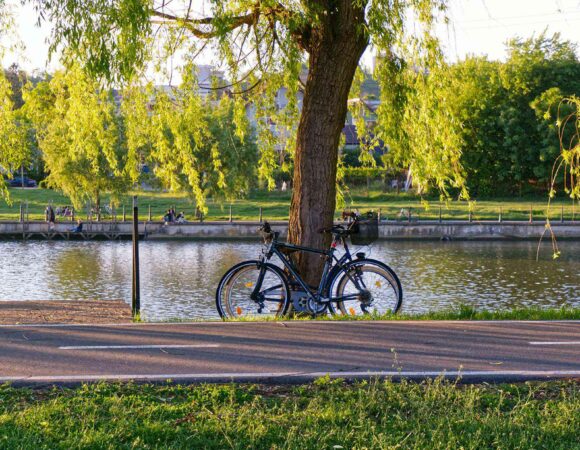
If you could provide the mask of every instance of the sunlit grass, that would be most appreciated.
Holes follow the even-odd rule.
[[[363,189],[354,189],[348,199],[347,207],[361,211],[380,209],[382,220],[407,221],[410,211],[410,220],[457,220],[471,220],[475,222],[482,220],[504,220],[528,221],[532,211],[532,218],[537,221],[545,221],[548,198],[538,197],[526,199],[503,198],[477,201],[471,205],[466,202],[457,202],[441,203],[437,200],[430,200],[426,206],[417,196],[403,193],[399,195],[373,190],[368,193]],[[227,221],[230,217],[230,205],[232,210],[232,221],[246,220],[259,221],[261,207],[263,220],[287,220],[291,193],[276,191],[271,192],[255,191],[246,199],[227,202],[208,200],[209,211],[204,220],[213,221]],[[169,207],[175,207],[176,211],[184,211],[188,220],[195,220],[195,204],[184,194],[145,191],[130,193],[122,197],[120,206],[116,208],[117,221],[123,219],[123,204],[127,218],[132,216],[132,194],[138,195],[140,220],[148,220],[150,208],[152,220],[159,221]],[[9,206],[0,200],[0,220],[15,220],[19,218],[21,203],[30,220],[44,220],[44,209],[49,202],[56,206],[70,205],[70,200],[56,191],[44,189],[11,189],[10,193],[13,204]],[[550,210],[550,219],[557,222],[562,217],[566,220],[580,220],[580,213],[570,200],[563,199],[553,203]],[[86,208],[79,213],[81,217],[86,217]],[[103,204],[108,204],[108,197],[104,196]]]
[[[463,385],[440,379],[417,383],[410,382],[372,381],[350,383],[325,377],[302,386],[220,385],[185,386],[177,385],[95,384],[72,389],[16,389],[0,385],[0,448],[13,449],[128,448],[159,449],[173,448],[194,449],[340,449],[362,448],[471,449],[507,448],[577,449],[580,426],[580,400],[578,383],[573,381],[492,385]]]
[[[290,315],[279,317],[267,316],[263,318],[255,316],[243,318],[227,319],[228,322],[285,321],[289,320],[310,321],[359,321],[363,320],[384,321],[416,321],[439,320],[529,320],[580,320],[580,308],[574,307],[567,307],[544,309],[537,307],[513,309],[502,311],[489,311],[479,310],[466,305],[457,308],[416,314],[410,313],[355,315],[321,315],[314,317],[308,314]],[[191,322],[187,319],[175,319],[171,322]],[[192,322],[205,322],[201,318]]]

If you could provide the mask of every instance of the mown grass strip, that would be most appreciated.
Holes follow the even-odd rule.
[[[219,385],[186,386],[174,385],[94,384],[71,389],[29,390],[0,386],[0,448],[68,449],[75,448],[114,448],[293,449],[408,448],[433,449],[467,448],[471,449],[496,448],[579,449],[578,436],[580,429],[580,405],[579,384],[573,381],[498,385],[461,385],[439,379],[421,383],[381,381],[358,382],[353,384],[322,378],[313,383],[300,386]]]
[[[367,192],[361,188],[352,190],[352,195],[348,198],[347,208],[357,209],[362,212],[369,210],[381,210],[381,218],[391,220],[408,221],[407,213],[411,214],[411,220],[438,220],[440,211],[442,220],[468,220],[471,212],[471,219],[475,222],[482,220],[499,220],[500,211],[503,220],[528,221],[531,208],[533,218],[539,223],[545,221],[547,206],[547,197],[482,199],[470,204],[464,201],[451,201],[441,204],[437,198],[430,199],[426,204],[420,197],[406,193],[385,193],[377,189]],[[288,220],[291,193],[278,191],[253,191],[248,198],[230,202],[208,199],[207,205],[209,210],[204,219],[210,221],[229,221],[229,207],[232,206],[232,220],[237,221],[258,221],[260,207],[266,220]],[[184,211],[187,219],[191,221],[195,220],[195,205],[186,194],[162,192],[142,191],[144,192],[131,192],[121,197],[120,204],[116,210],[117,220],[122,220],[122,204],[129,218],[131,212],[132,196],[139,196],[140,220],[147,220],[150,206],[153,221],[160,221],[169,207],[175,207],[176,211]],[[0,201],[0,220],[18,220],[21,202],[30,220],[43,220],[46,205],[51,203],[55,206],[63,206],[71,204],[69,199],[56,191],[45,189],[10,189],[12,207]],[[580,213],[570,199],[555,199],[550,210],[550,220],[558,221],[563,212],[564,220],[580,219]],[[109,204],[109,197],[104,195],[102,205]],[[82,218],[86,218],[86,209],[77,213]],[[111,219],[106,215],[105,220]]]

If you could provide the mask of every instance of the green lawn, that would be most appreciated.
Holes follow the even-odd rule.
[[[389,194],[374,190],[367,195],[365,189],[353,190],[348,200],[347,207],[356,208],[363,212],[369,210],[381,210],[381,218],[392,220],[407,220],[406,216],[400,217],[401,209],[410,210],[412,219],[427,220],[438,220],[440,211],[443,220],[468,220],[470,205],[466,202],[455,201],[441,204],[438,200],[432,200],[425,206],[417,196],[406,194]],[[209,211],[205,220],[229,220],[229,208],[231,203],[233,220],[258,220],[261,206],[264,220],[287,220],[291,193],[276,191],[272,192],[256,191],[247,199],[228,202],[208,201]],[[472,205],[472,220],[498,220],[501,211],[502,219],[528,221],[531,207],[535,220],[544,220],[546,213],[547,197],[524,198],[504,198],[476,201]],[[27,212],[30,220],[43,219],[45,206],[51,201],[55,206],[70,205],[70,200],[55,191],[43,189],[10,189],[10,195],[13,203],[10,207],[0,199],[0,220],[18,220],[21,203]],[[122,198],[122,203],[126,208],[127,217],[130,217],[131,195],[139,195],[140,219],[147,220],[150,206],[153,220],[160,220],[167,209],[173,205],[177,211],[185,211],[187,219],[192,220],[194,216],[195,206],[189,198],[182,194],[154,192],[135,192]],[[550,214],[551,220],[559,220],[563,211],[565,221],[580,218],[580,212],[570,200],[562,199],[554,202]],[[117,210],[118,221],[122,219],[122,205]],[[82,211],[82,216],[86,217],[86,211]]]
[[[524,448],[573,450],[580,448],[580,394],[578,381],[491,385],[465,385],[437,380],[422,383],[381,381],[361,382],[353,384],[322,378],[313,383],[300,386],[220,385],[185,386],[175,385],[95,384],[72,389],[17,389],[0,385],[0,448],[13,449],[169,449],[331,449],[376,448],[457,449]]]

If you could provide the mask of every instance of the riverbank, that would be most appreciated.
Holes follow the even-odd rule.
[[[0,325],[85,324],[125,324],[134,322],[131,313],[130,305],[121,300],[116,301],[83,300],[85,301],[0,301]],[[309,316],[291,316],[279,318],[229,320],[228,322],[244,322],[267,321],[283,322],[288,321],[424,321],[501,321],[506,320],[549,321],[580,320],[580,308],[566,307],[545,309],[539,308],[524,308],[501,311],[480,311],[468,306],[462,306],[456,309],[451,309],[420,314],[392,314],[361,316],[339,315],[335,316],[329,315],[313,318]],[[184,320],[153,321],[148,323],[155,323],[216,322],[216,320]]]
[[[86,447],[97,448],[285,448],[290,449],[341,448],[519,448],[576,449],[580,423],[580,386],[576,381],[491,385],[464,385],[438,380],[423,383],[380,381],[349,383],[323,378],[313,383],[297,386],[227,385],[182,386],[174,385],[94,384],[72,389],[16,389],[0,385],[0,447],[8,448],[58,449]]]
[[[409,214],[412,220],[433,220],[468,221],[470,216],[475,221],[497,221],[501,215],[502,220],[513,221],[528,221],[531,215],[532,219],[540,223],[545,222],[548,200],[547,196],[474,199],[471,203],[463,201],[451,201],[442,203],[436,198],[430,199],[427,204],[418,196],[407,193],[386,193],[376,189],[368,191],[359,188],[352,190],[346,201],[345,208],[380,211],[383,219],[392,220],[406,220]],[[227,201],[207,199],[208,212],[204,215],[206,221],[257,221],[262,213],[263,219],[287,221],[290,202],[291,192],[271,191],[253,191],[246,199]],[[140,221],[161,220],[167,209],[173,206],[178,212],[184,210],[187,220],[196,220],[195,207],[190,198],[183,194],[148,191],[135,191],[121,197],[115,210],[107,212],[104,218],[109,221],[113,212],[118,222],[122,220],[124,211],[127,218],[132,214],[132,195],[138,195]],[[0,201],[0,220],[18,220],[20,216],[20,205],[28,220],[43,220],[46,205],[50,203],[57,207],[71,204],[70,200],[58,192],[47,189],[13,189],[9,190],[12,203],[11,207]],[[580,219],[580,212],[569,198],[553,199],[549,213],[551,221]],[[86,220],[87,212],[84,207],[77,215]],[[102,199],[102,205],[109,205],[110,198],[106,194]],[[340,217],[340,211],[336,211],[336,217]]]
[[[41,324],[71,324],[132,323],[131,307],[121,300],[115,301],[87,300],[83,301],[0,301],[0,325]]]
[[[546,224],[542,222],[482,221],[463,222],[453,221],[382,221],[379,226],[379,240],[429,240],[433,241],[472,240],[539,240],[542,236],[551,237],[546,231]],[[53,227],[42,221],[17,222],[13,221],[0,222],[0,239],[28,240],[32,239],[51,240],[117,240],[130,239],[134,228],[130,222],[98,222],[90,221],[85,223],[81,233],[71,232],[71,223],[58,223]],[[197,222],[167,225],[162,222],[146,222],[139,223],[139,234],[145,240],[188,240],[203,239],[207,240],[260,239],[257,230],[261,222]],[[552,230],[557,239],[580,240],[580,221],[556,222],[551,223]],[[281,233],[281,239],[286,239],[288,228],[287,222],[271,222],[273,229]]]

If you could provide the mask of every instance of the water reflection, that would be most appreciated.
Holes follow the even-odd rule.
[[[404,291],[403,311],[418,312],[468,304],[480,309],[503,309],[526,306],[580,306],[580,242],[563,242],[563,256],[554,262],[549,245],[542,246],[540,262],[535,261],[537,246],[535,242],[380,242],[373,246],[369,256],[388,262],[400,276]],[[101,299],[123,299],[129,303],[131,294],[131,243],[125,242],[1,242],[0,300]],[[145,242],[141,244],[142,311],[146,320],[162,320],[176,318],[217,318],[214,302],[215,287],[225,270],[240,260],[257,257],[261,247],[254,242]]]

